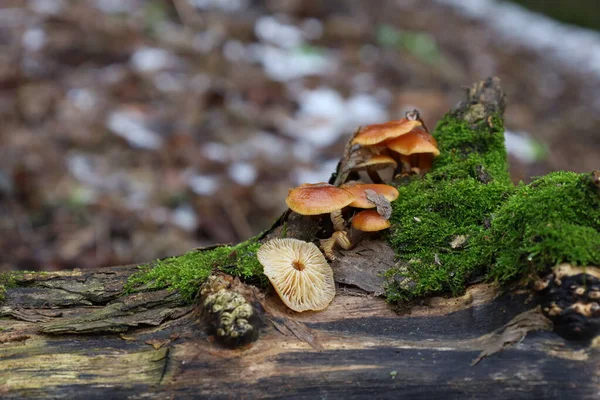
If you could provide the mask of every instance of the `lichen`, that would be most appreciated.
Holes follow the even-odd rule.
[[[219,246],[209,250],[200,250],[192,251],[180,256],[155,261],[149,264],[140,266],[140,271],[130,277],[125,287],[126,292],[167,288],[178,291],[186,300],[190,301],[194,299],[199,287],[214,271],[219,270],[247,281],[255,281],[262,284],[267,281],[262,272],[262,267],[255,256],[260,244],[254,238],[234,246]]]
[[[488,252],[495,261],[489,276],[502,282],[526,274],[540,274],[548,272],[550,268],[562,262],[568,262],[575,265],[600,265],[600,193],[593,183],[591,174],[579,174],[571,172],[554,172],[538,179],[528,185],[520,185],[514,194],[500,208],[492,222]]]
[[[393,203],[392,228],[388,238],[400,261],[398,265],[388,271],[387,299],[391,301],[397,301],[438,292],[450,291],[454,294],[460,293],[470,278],[485,273],[486,256],[482,240],[493,214],[513,190],[507,166],[502,120],[497,116],[473,126],[449,114],[440,121],[434,133],[439,145],[441,154],[435,161],[432,171],[423,177],[408,178],[397,187],[401,195]],[[466,242],[453,248],[451,242],[460,235],[464,235]]]

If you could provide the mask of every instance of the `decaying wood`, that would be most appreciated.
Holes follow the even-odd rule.
[[[128,277],[138,269],[133,265],[96,270],[22,275],[8,291],[0,308],[0,396],[7,399],[29,397],[72,398],[312,398],[526,398],[592,398],[600,392],[600,378],[596,372],[600,357],[594,342],[569,342],[549,331],[549,321],[539,312],[540,299],[527,292],[502,292],[492,284],[473,284],[461,298],[427,298],[399,312],[379,297],[384,283],[380,273],[395,262],[393,253],[385,242],[369,236],[332,264],[339,287],[337,296],[325,311],[298,313],[288,311],[273,292],[257,297],[265,311],[258,341],[238,349],[223,348],[208,333],[196,305],[188,306],[177,293],[164,290],[127,294],[123,290]],[[489,80],[471,89],[468,100],[457,111],[471,121],[504,107],[504,96],[496,80]],[[285,227],[287,236],[311,240],[319,235],[326,223],[287,212],[263,237],[278,236]]]
[[[3,398],[62,396],[72,398],[122,396],[144,397],[201,396],[233,398],[284,397],[314,398],[367,397],[431,396],[442,395],[502,398],[590,396],[598,391],[598,378],[589,373],[600,360],[595,348],[569,343],[549,332],[535,332],[519,343],[470,367],[480,353],[497,343],[495,335],[525,312],[530,314],[536,302],[527,302],[529,295],[502,294],[492,285],[480,284],[471,287],[462,298],[431,298],[414,307],[410,313],[400,316],[382,300],[368,296],[338,295],[326,311],[297,314],[289,312],[274,295],[268,295],[263,301],[267,313],[260,340],[249,346],[234,350],[222,348],[211,339],[194,313],[171,314],[157,327],[152,321],[140,318],[141,310],[132,311],[129,317],[139,325],[119,325],[122,334],[109,333],[113,328],[106,324],[104,333],[53,335],[42,333],[40,328],[93,314],[104,307],[97,305],[74,305],[55,314],[48,313],[51,303],[41,307],[34,299],[16,304],[17,296],[10,296],[3,308],[45,317],[43,323],[4,318],[0,349],[0,383]],[[82,277],[98,275],[78,273],[74,276],[48,274],[45,279],[61,281],[64,286]],[[159,309],[178,310],[177,304],[166,299]],[[577,377],[578,385],[573,387],[563,384],[570,377]],[[14,294],[25,289],[10,289]]]

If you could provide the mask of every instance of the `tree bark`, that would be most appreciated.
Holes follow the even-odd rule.
[[[592,398],[600,391],[597,369],[600,359],[593,343],[571,343],[551,332],[551,323],[539,312],[538,298],[523,290],[502,290],[491,284],[474,284],[459,298],[428,298],[399,311],[378,297],[381,280],[376,267],[394,262],[394,254],[384,241],[366,241],[332,265],[339,285],[337,297],[325,311],[296,313],[287,310],[274,293],[261,294],[236,281],[236,287],[246,291],[265,309],[258,341],[241,348],[227,349],[217,343],[208,333],[198,305],[188,305],[178,293],[162,290],[128,294],[123,290],[128,277],[138,270],[135,265],[94,270],[19,275],[0,306],[0,395],[4,398],[42,397],[61,398],[190,398],[459,398]],[[504,109],[504,97],[496,81],[486,81],[455,111],[466,119],[482,117],[488,108]],[[275,236],[284,224],[288,236],[314,240],[315,230],[307,221],[286,212],[263,237]]]

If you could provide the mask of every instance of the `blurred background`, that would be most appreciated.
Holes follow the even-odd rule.
[[[558,169],[587,171],[600,167],[600,33],[600,9],[594,1],[411,0],[1,0],[0,5],[0,269],[55,270],[65,268],[88,268],[140,262],[183,253],[198,246],[241,241],[267,228],[284,209],[287,189],[300,183],[326,181],[334,169],[348,135],[359,125],[400,118],[407,109],[419,108],[430,127],[463,97],[463,87],[491,75],[500,76],[510,99],[506,117],[506,134],[515,182]]]

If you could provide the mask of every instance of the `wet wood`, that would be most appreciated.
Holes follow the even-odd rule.
[[[593,372],[600,361],[600,356],[593,344],[570,343],[550,332],[531,333],[522,341],[471,366],[480,353],[494,344],[503,327],[538,304],[528,293],[517,294],[501,293],[493,285],[481,284],[473,286],[460,298],[433,298],[413,307],[411,314],[400,315],[381,299],[340,293],[325,312],[296,314],[288,311],[272,293],[262,300],[266,313],[259,341],[242,349],[226,349],[214,343],[195,313],[187,312],[167,295],[153,297],[146,310],[125,300],[101,305],[97,303],[62,306],[51,304],[40,305],[37,297],[21,303],[23,290],[39,288],[36,278],[29,279],[30,287],[10,289],[3,307],[2,332],[0,336],[0,388],[3,398],[55,396],[73,398],[126,396],[158,398],[188,396],[215,398],[343,398],[453,397],[526,398],[589,398],[600,390],[599,378]],[[107,269],[95,272],[44,276],[39,285],[65,287],[82,278],[108,277]],[[79,334],[74,321],[95,329],[96,334]],[[95,280],[101,292],[104,284],[114,289],[115,277]],[[163,317],[162,321],[146,317],[149,310]],[[115,316],[113,304],[127,314]]]

